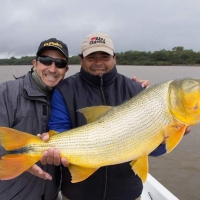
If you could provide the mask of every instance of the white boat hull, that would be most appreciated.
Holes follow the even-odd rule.
[[[175,196],[160,183],[152,176],[149,173],[147,179],[148,180],[144,183],[143,188],[144,186],[143,191],[141,196],[141,200],[180,200]]]

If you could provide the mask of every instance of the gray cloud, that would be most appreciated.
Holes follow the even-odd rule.
[[[200,9],[198,0],[151,0],[153,1],[145,0],[105,0],[97,1],[89,0],[85,1],[79,0],[36,0],[32,1],[22,0],[7,0],[1,1],[0,12],[0,58],[14,56],[19,57],[29,55],[35,55],[40,42],[51,37],[55,37],[65,42],[69,46],[70,55],[77,55],[80,51],[80,46],[83,39],[86,35],[93,32],[100,31],[108,33],[113,40],[115,46],[116,52],[121,52],[130,50],[147,51],[154,51],[163,49],[170,50],[176,46],[182,46],[186,49],[192,49],[195,51],[200,51],[199,42],[200,27],[198,21],[200,17]]]

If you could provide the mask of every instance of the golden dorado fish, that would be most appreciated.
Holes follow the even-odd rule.
[[[200,79],[195,79],[191,78],[164,82],[151,87],[143,91],[136,96],[116,107],[102,106],[95,106],[78,110],[86,117],[88,124],[59,134],[54,131],[50,131],[51,138],[46,143],[36,136],[9,128],[4,127],[0,127],[0,144],[4,147],[7,152],[0,160],[0,180],[6,180],[11,179],[21,174],[42,158],[43,152],[51,147],[59,149],[62,157],[67,158],[70,163],[69,168],[72,178],[72,182],[78,182],[86,179],[100,167],[109,165],[113,165],[130,161],[130,165],[135,173],[139,175],[143,182],[146,180],[148,172],[148,155],[155,149],[166,139],[166,149],[168,153],[175,148],[182,138],[187,127],[196,124],[200,122]]]

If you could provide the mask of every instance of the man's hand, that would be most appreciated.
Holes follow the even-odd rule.
[[[60,151],[56,149],[52,148],[50,148],[50,149],[44,152],[42,157],[41,160],[40,160],[43,165],[49,164],[53,164],[57,166],[58,166],[62,163],[65,167],[68,167],[69,163],[67,159],[63,158],[60,158]],[[31,174],[44,179],[52,180],[52,176],[43,170],[37,165],[35,164],[26,171],[30,173],[32,173]],[[49,134],[47,133],[43,133],[42,135],[40,134],[36,135],[39,137],[44,141],[48,141],[49,139]]]
[[[69,163],[67,159],[63,158],[60,157],[60,151],[54,148],[50,148],[46,151],[44,151],[43,155],[41,159],[42,160],[40,160],[43,165],[50,164],[54,164],[52,165],[59,166],[61,164],[63,164],[63,166],[68,167]],[[47,133],[43,133],[42,135],[38,134],[38,138],[39,137],[44,141],[48,141],[49,139],[49,134]]]
[[[191,129],[191,127],[187,127],[185,131],[184,135],[188,135],[186,134],[190,133]]]
[[[52,176],[40,168],[38,165],[34,164],[34,165],[30,167],[27,171],[27,172],[31,173],[31,174],[44,179],[52,180]],[[46,134],[45,132],[44,136],[44,140],[46,140],[46,142],[49,138]],[[41,137],[40,133],[39,135],[38,133],[38,137]]]
[[[149,80],[141,80],[136,78],[138,77],[133,76],[132,80],[136,81],[137,82],[141,83],[142,87],[147,88],[149,87]]]
[[[40,160],[43,165],[50,164],[54,164],[52,165],[59,166],[61,164],[63,164],[63,166],[68,167],[69,163],[67,159],[63,158],[60,157],[60,151],[54,148],[51,148],[49,149],[43,153],[43,155],[41,159],[42,160]]]
[[[45,179],[52,180],[52,176],[44,171],[37,165],[36,164],[34,165],[27,170],[27,172],[31,173],[31,174],[39,177]]]

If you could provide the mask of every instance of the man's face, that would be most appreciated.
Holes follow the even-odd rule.
[[[116,64],[116,57],[115,55],[113,56],[104,52],[95,52],[93,53],[92,53],[87,56],[82,58],[81,61],[81,65],[85,71],[86,71],[94,75],[100,75],[100,76],[112,70]]]
[[[49,87],[55,87],[58,83],[58,82],[64,78],[65,74],[68,70],[68,66],[67,66],[64,68],[57,68],[54,61],[51,65],[48,66],[44,64],[42,64],[38,59],[38,61],[34,59],[33,62],[34,69],[44,84]],[[66,60],[66,58],[60,51],[56,50],[46,50],[40,54],[41,57],[45,56],[45,57],[47,56],[52,58]]]

